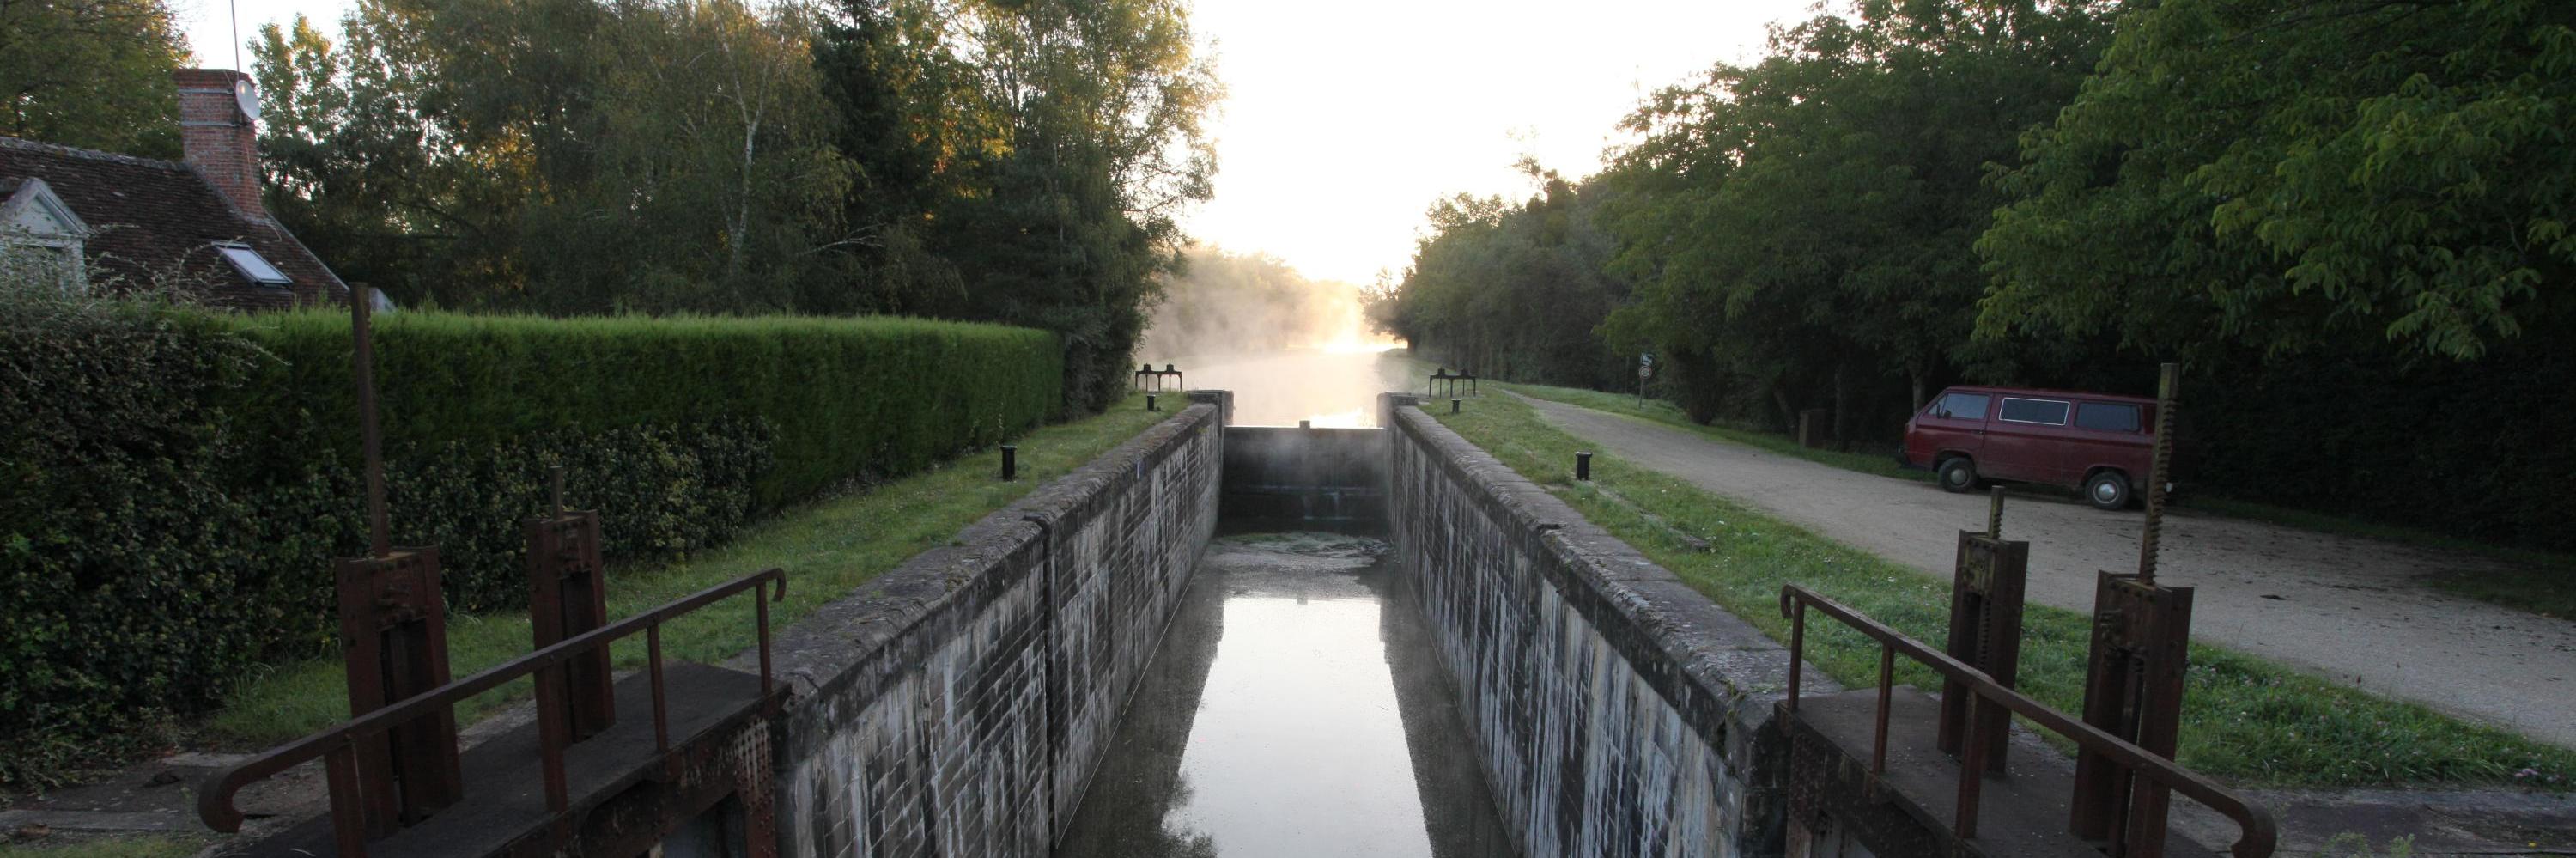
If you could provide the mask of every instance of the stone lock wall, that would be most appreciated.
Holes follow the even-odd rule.
[[[783,633],[776,645],[779,674],[796,684],[796,699],[781,719],[776,821],[781,854],[793,858],[936,855],[1044,856],[1078,806],[1123,708],[1216,525],[1223,447],[1222,396],[1192,395],[1198,403],[1069,476],[961,532],[951,545],[925,552]]]
[[[1417,409],[1393,398],[1384,408],[1390,433],[1389,504],[1392,530],[1447,669],[1456,684],[1500,811],[1524,856],[1772,856],[1783,852],[1787,746],[1772,714],[1785,689],[1789,660],[1785,649]]]

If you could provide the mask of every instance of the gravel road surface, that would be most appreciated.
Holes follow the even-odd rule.
[[[2431,576],[2500,567],[2501,561],[2238,519],[2169,512],[2158,567],[2161,582],[2195,587],[2194,636],[2388,696],[2405,699],[2562,746],[2576,747],[2576,621],[2548,618],[2448,595],[2419,582]],[[1858,473],[1722,441],[1682,429],[1549,401],[1530,399],[1543,417],[1560,429],[1592,440],[1615,455],[1752,505],[1838,541],[1944,580],[1951,574],[1956,530],[1983,528],[1987,501],[1982,494],[1946,494],[1931,484]],[[2089,613],[2097,570],[2134,571],[2143,514],[2102,512],[2074,501],[2016,497],[2006,507],[2005,536],[2032,542],[2028,599]]]

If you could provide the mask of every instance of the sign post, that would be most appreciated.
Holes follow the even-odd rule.
[[[1642,412],[1643,401],[1647,380],[1651,377],[1653,370],[1653,358],[1651,352],[1641,353],[1637,372],[1639,381],[1638,385],[1637,406]]]

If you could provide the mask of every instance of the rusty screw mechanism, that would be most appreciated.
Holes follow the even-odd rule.
[[[1577,480],[1588,482],[1591,478],[1591,460],[1594,454],[1590,452],[1576,451],[1575,476]]]
[[[1016,453],[1017,449],[1015,445],[1002,445],[1000,449],[1002,454],[1000,478],[1004,481],[1016,481]]]
[[[2163,363],[2160,369],[2153,452],[2141,544],[2138,579],[2139,585],[2152,587],[2155,583],[2162,521],[2166,501],[2173,444],[2173,426],[2180,372],[2178,363]]]
[[[2001,540],[2000,530],[2004,505],[2005,487],[1998,484],[1990,487],[1990,502],[1986,532],[1987,539]]]

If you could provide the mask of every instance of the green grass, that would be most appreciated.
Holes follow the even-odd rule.
[[[984,451],[855,493],[795,508],[751,529],[727,546],[680,562],[611,570],[609,614],[626,617],[722,582],[770,567],[784,567],[789,578],[785,601],[771,605],[773,627],[784,627],[922,551],[944,544],[971,523],[1117,446],[1173,412],[1144,412],[1141,394],[1099,416],[1040,429],[1016,441],[1021,480],[998,481],[999,451]],[[209,737],[229,744],[266,747],[317,731],[348,718],[343,665],[335,658],[281,665],[248,682],[206,724]],[[756,643],[752,597],[746,593],[711,605],[665,626],[662,641],[668,658],[712,662],[731,657]],[[532,633],[525,613],[450,616],[448,638],[452,675],[460,678],[531,651]],[[469,699],[456,708],[460,723],[469,723],[528,694],[526,679]],[[643,640],[638,636],[616,644],[614,659],[621,670],[643,665]]]
[[[2576,556],[2490,545],[2427,531],[2209,495],[2186,493],[2175,498],[2177,507],[2226,517],[2266,522],[2316,532],[2355,536],[2480,556],[2501,561],[2504,568],[2458,571],[2425,580],[2428,585],[2454,594],[2547,617],[2576,618]],[[1785,435],[1749,429],[1693,424],[1679,408],[1663,400],[1648,400],[1641,409],[1634,397],[1584,389],[1495,382],[1495,387],[1529,396],[1660,423],[1719,439],[1857,472],[1928,482],[1929,471],[1900,467],[1887,452],[1843,452],[1802,448]],[[2076,497],[2070,490],[2028,485],[2019,489]]]
[[[1489,395],[1455,416],[1434,408],[1433,415],[1664,566],[1719,604],[1783,641],[1789,623],[1777,610],[1780,587],[1794,581],[1845,603],[1920,640],[1939,640],[1947,622],[1947,583],[1807,532],[1676,479],[1604,454],[1594,456],[1592,483],[1573,483],[1564,466],[1573,451],[1598,446],[1550,427],[1523,401]],[[2416,705],[2385,700],[2220,647],[2194,644],[2187,684],[2182,763],[2242,785],[2346,788],[2396,784],[2454,786],[2517,784],[2556,789],[2576,788],[2576,753],[2459,721]],[[2025,692],[2065,712],[2079,709],[2088,620],[2075,612],[2034,605],[2026,613],[2020,684]],[[1811,624],[1807,656],[1811,663],[1850,687],[1874,684],[1879,648],[1858,633],[1821,620]],[[1901,659],[1899,682],[1934,688],[1934,674]],[[1685,537],[1706,541],[1708,550],[1695,549]]]
[[[151,834],[56,840],[61,835],[15,844],[0,842],[0,858],[19,856],[26,858],[177,858],[194,854],[204,847],[206,840],[203,836],[190,834]]]

